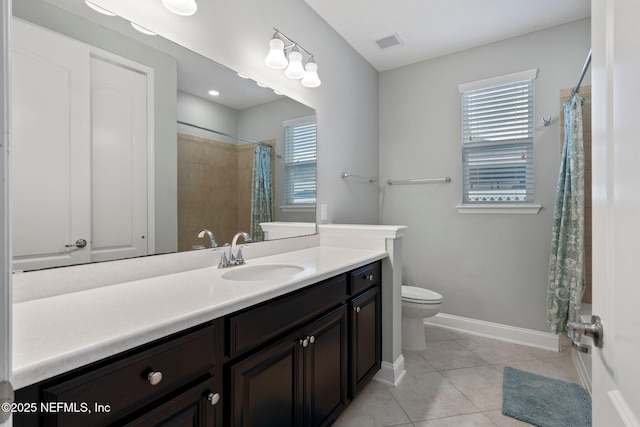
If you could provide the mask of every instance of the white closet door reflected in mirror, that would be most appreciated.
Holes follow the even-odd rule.
[[[154,236],[149,236],[148,195],[149,118],[148,81],[151,70],[112,55],[102,56],[89,46],[14,19],[12,49],[12,110],[13,150],[11,162],[12,172],[12,207],[14,254],[14,269],[26,270],[146,255]]]

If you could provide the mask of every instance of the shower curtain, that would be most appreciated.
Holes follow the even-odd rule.
[[[251,226],[250,233],[253,241],[260,241],[264,240],[264,234],[260,225],[261,222],[271,222],[273,209],[272,204],[272,182],[271,147],[260,145],[254,146],[254,162],[252,180],[251,219]]]
[[[547,298],[547,319],[553,333],[565,332],[567,321],[579,321],[581,302],[585,286],[584,259],[584,154],[582,127],[582,107],[584,99],[576,94],[564,103],[564,142],[559,177],[555,196],[551,253],[549,269],[549,278]]]

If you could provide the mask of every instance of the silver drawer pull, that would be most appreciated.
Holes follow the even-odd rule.
[[[220,398],[220,394],[218,393],[210,393],[207,397],[207,399],[210,403],[213,407],[214,406],[219,402]]]
[[[354,311],[357,313],[360,313],[361,309],[359,306],[358,307],[354,307]]]
[[[363,274],[363,279],[366,280],[373,281],[374,279],[374,275],[372,274],[365,274],[364,276]]]
[[[163,377],[161,372],[159,371],[153,371],[148,374],[147,379],[151,385],[155,386],[156,385],[160,383]]]

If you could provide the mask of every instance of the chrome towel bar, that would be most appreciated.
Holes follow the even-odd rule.
[[[387,183],[389,185],[394,185],[415,184],[438,183],[447,183],[451,182],[451,177],[444,177],[442,178],[432,178],[422,179],[400,180],[388,180]]]

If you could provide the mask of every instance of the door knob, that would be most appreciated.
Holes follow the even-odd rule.
[[[572,346],[582,352],[589,353],[589,347],[578,342],[579,340],[576,335],[585,335],[592,338],[595,346],[599,348],[603,348],[603,328],[600,317],[594,315],[591,319],[591,323],[587,323],[569,322],[567,325],[568,334],[572,344]]]
[[[72,247],[83,248],[87,245],[87,241],[84,239],[79,239],[73,244],[69,244],[65,245],[65,247],[70,248]]]

